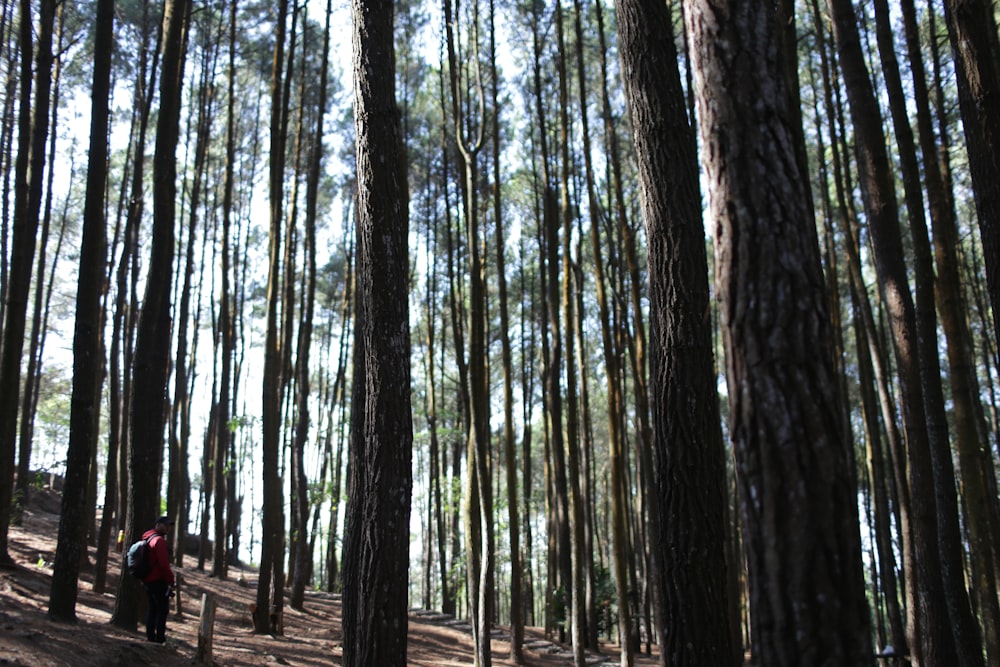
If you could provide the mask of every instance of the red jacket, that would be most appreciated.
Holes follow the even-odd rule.
[[[142,535],[142,539],[148,540],[151,569],[148,575],[141,580],[145,583],[157,581],[164,581],[171,585],[176,580],[170,564],[167,542],[164,536],[159,533],[154,529],[150,529]]]

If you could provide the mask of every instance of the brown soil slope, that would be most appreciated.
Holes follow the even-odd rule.
[[[340,664],[340,598],[332,594],[308,593],[304,612],[294,611],[286,605],[283,637],[253,635],[248,608],[255,596],[255,573],[235,574],[230,581],[219,581],[190,566],[179,570],[183,584],[180,591],[181,613],[172,613],[168,623],[168,640],[164,646],[145,642],[143,632],[126,632],[109,624],[114,601],[113,593],[98,595],[92,592],[93,568],[91,564],[81,574],[76,625],[53,621],[46,614],[58,523],[59,499],[52,491],[36,491],[21,526],[10,528],[10,552],[16,563],[15,569],[0,570],[0,664],[30,667],[92,667],[154,665],[194,665],[197,650],[200,603],[203,593],[210,593],[217,602],[213,650],[214,664],[235,667],[262,665],[314,666]],[[446,667],[472,664],[472,645],[467,625],[431,612],[413,611],[409,620],[408,665]],[[528,666],[550,667],[572,665],[572,655],[563,647],[550,643],[537,628],[528,629],[526,660]],[[496,629],[493,643],[493,665],[509,666],[506,628]],[[588,664],[612,664],[618,648],[607,646],[604,655],[588,655]],[[655,660],[643,655],[637,664],[656,665]],[[90,549],[90,564],[94,560],[94,549]]]

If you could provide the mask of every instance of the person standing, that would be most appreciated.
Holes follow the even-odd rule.
[[[147,541],[148,556],[150,564],[150,571],[142,580],[148,599],[146,626],[147,641],[165,643],[166,622],[169,610],[169,601],[175,582],[175,576],[170,564],[170,556],[166,536],[174,522],[169,516],[161,516],[156,521],[153,528],[143,534],[142,539]]]

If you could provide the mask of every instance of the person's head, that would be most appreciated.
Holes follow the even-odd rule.
[[[161,534],[167,534],[171,529],[174,523],[174,521],[168,516],[161,516],[155,521],[154,529]]]

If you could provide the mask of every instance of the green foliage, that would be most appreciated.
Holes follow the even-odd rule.
[[[596,606],[598,610],[598,624],[600,633],[609,633],[615,625],[617,613],[612,614],[612,610],[616,609],[616,602],[617,598],[615,585],[610,571],[607,567],[597,566],[595,570],[596,590]]]
[[[17,526],[23,525],[22,524],[24,509],[24,498],[25,494],[23,490],[19,489],[15,489],[12,497],[10,515],[10,525]]]
[[[40,468],[57,466],[64,458],[61,453],[68,442],[70,430],[70,404],[72,392],[71,382],[67,370],[55,365],[43,367],[39,387],[39,400],[35,420],[35,441],[33,449],[33,465]]]
[[[564,627],[567,619],[566,593],[562,586],[554,588],[551,593],[551,602],[548,609],[549,613],[549,617],[557,626]]]
[[[39,491],[45,488],[45,474],[41,471],[35,471],[32,475],[30,482],[30,486],[32,490]]]
[[[227,423],[227,427],[230,432],[235,434],[239,428],[245,427],[246,423],[246,417],[241,415],[242,416],[236,416],[230,419]]]
[[[324,502],[330,499],[332,487],[328,484],[324,484],[322,480],[309,481],[307,486],[310,506],[315,506]]]

